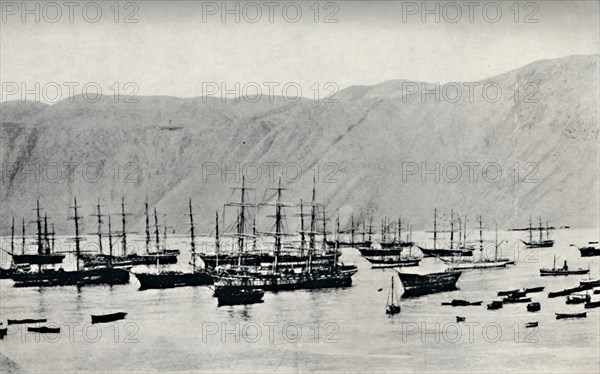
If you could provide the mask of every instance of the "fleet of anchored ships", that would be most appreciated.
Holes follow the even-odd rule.
[[[344,287],[352,286],[352,277],[358,270],[356,266],[342,263],[340,247],[355,247],[374,268],[396,268],[404,291],[401,297],[412,297],[453,290],[463,270],[507,267],[515,262],[500,256],[497,229],[493,257],[485,258],[483,248],[483,224],[481,216],[475,221],[480,237],[467,241],[467,217],[450,212],[448,228],[440,230],[438,226],[438,211],[433,211],[433,245],[428,247],[416,245],[412,240],[412,227],[400,218],[394,222],[383,220],[379,240],[374,241],[373,222],[356,222],[352,216],[350,230],[339,231],[339,217],[336,221],[334,240],[328,240],[326,206],[316,201],[316,190],[313,186],[311,201],[294,205],[283,202],[281,182],[273,189],[274,201],[257,204],[249,200],[249,189],[242,180],[242,186],[234,189],[240,201],[225,204],[224,209],[236,210],[236,220],[221,233],[218,211],[215,215],[214,251],[209,253],[197,252],[194,218],[191,198],[189,204],[191,270],[187,272],[163,269],[165,265],[178,263],[179,249],[166,248],[168,225],[160,223],[156,209],[150,211],[147,198],[145,204],[145,253],[127,253],[127,216],[125,198],[121,202],[121,211],[117,215],[120,222],[111,222],[111,214],[102,214],[100,202],[95,206],[93,215],[97,221],[98,252],[93,253],[81,251],[81,224],[80,207],[74,197],[70,220],[74,222],[76,270],[55,269],[64,261],[65,255],[54,251],[55,233],[38,201],[35,212],[37,254],[26,253],[26,226],[24,218],[21,227],[21,252],[16,251],[14,218],[12,224],[10,253],[13,265],[8,269],[0,269],[0,277],[14,279],[14,287],[34,287],[104,285],[127,284],[132,273],[138,279],[141,289],[160,289],[187,286],[212,286],[219,305],[234,305],[261,302],[265,292],[274,291]],[[567,304],[585,303],[586,308],[599,307],[600,301],[591,301],[588,291],[600,286],[600,280],[584,280],[579,286],[549,294],[550,297],[567,296]],[[532,302],[526,294],[544,289],[537,287],[531,289],[500,291],[504,299],[488,304],[488,309],[498,309],[505,303],[530,302],[526,308],[531,311],[539,310],[539,303]],[[552,247],[555,242],[549,238],[550,226],[543,227],[540,217],[539,227],[530,227],[513,230],[529,232],[529,240],[522,242],[529,248]],[[447,265],[446,271],[426,274],[412,273],[403,268],[418,266],[424,257],[436,257]],[[256,225],[257,210],[261,207],[274,211],[268,218],[274,218],[272,231],[258,233]],[[284,209],[290,207],[299,208],[300,228],[297,233],[287,233]],[[569,269],[567,263],[557,269],[556,260],[552,269],[539,269],[542,276],[551,276],[589,273],[589,269]],[[386,307],[387,314],[400,313],[393,277]],[[582,256],[600,256],[599,242],[590,242],[588,246],[579,249]],[[91,317],[100,322],[124,318],[125,312]],[[481,301],[452,300],[448,305],[455,306],[480,305]],[[155,270],[145,272],[131,271],[134,265],[146,265]],[[557,318],[586,317],[584,313],[557,314]],[[224,236],[233,244],[233,250],[222,250]],[[448,246],[440,245],[439,234],[449,234]],[[267,247],[256,242],[270,236]],[[533,231],[539,231],[539,240],[534,240]],[[108,248],[103,248],[103,240],[108,237]],[[351,240],[341,241],[341,232]],[[112,229],[119,224],[119,230]],[[120,245],[120,253],[115,253]],[[465,320],[457,316],[457,321]]]

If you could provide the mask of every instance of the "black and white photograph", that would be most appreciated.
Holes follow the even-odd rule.
[[[600,365],[600,0],[400,1],[334,1],[0,0],[0,373],[599,373]]]

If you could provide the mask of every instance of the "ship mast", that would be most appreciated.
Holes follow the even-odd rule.
[[[163,251],[167,252],[166,251],[167,247],[167,231],[169,227],[167,225],[166,214],[163,214]]]
[[[355,240],[355,228],[354,224],[353,213],[351,213],[351,246],[354,246]]]
[[[541,243],[543,240],[543,229],[541,217],[540,215],[539,220],[539,242]]]
[[[281,197],[282,193],[281,182],[281,178],[279,178],[279,184],[277,190],[276,216],[275,237],[275,261],[276,261],[275,265],[277,266],[277,258],[280,253],[281,247],[281,235],[282,231],[281,214]]]
[[[534,242],[532,240],[532,220],[530,216],[529,223],[529,241],[530,243]]]
[[[216,217],[215,242],[215,247],[216,259],[215,268],[217,268],[219,264],[220,241],[219,236],[219,220],[218,211],[216,211]]]
[[[303,201],[301,198],[300,203],[300,208],[301,228],[301,233],[300,231],[301,237],[301,243],[300,247],[301,251],[301,256],[304,256],[305,246],[306,245],[305,240],[305,233],[304,220],[303,205]]]
[[[372,242],[372,224],[373,218],[371,215],[370,220],[368,235],[368,241],[371,242]]]
[[[150,232],[149,213],[148,208],[149,210],[148,198],[146,195],[145,204],[145,238],[146,252],[149,253],[150,251],[150,243],[151,241]]]
[[[37,221],[36,219],[37,227],[37,240],[38,254],[41,255],[43,254],[42,233],[41,221],[40,210],[39,200],[37,200],[37,208],[35,209],[37,214]]]
[[[189,207],[190,229],[191,251],[192,268],[194,273],[196,272],[196,257],[195,234],[193,217],[192,206],[192,200],[193,199],[189,198]]]
[[[326,250],[327,248],[327,227],[326,208],[327,207],[323,206],[323,249]]]
[[[309,238],[309,246],[310,250],[314,249],[315,247],[316,216],[316,177],[313,181],[312,197],[311,212],[311,218]]]
[[[434,208],[434,237],[433,239],[434,243],[433,247],[434,251],[436,249],[437,239],[437,208]]]
[[[245,178],[243,175],[242,179],[241,198],[241,203],[239,212],[238,223],[238,247],[240,256],[239,260],[241,263],[241,255],[244,250],[244,244],[245,236],[244,238],[245,220]]]
[[[22,221],[22,255],[26,254],[25,253],[26,241],[25,233],[26,235],[25,229],[26,231],[25,224],[25,220],[23,216]]]
[[[48,226],[47,213],[45,213],[44,216],[44,236],[45,250],[45,254],[49,255],[50,253],[50,246],[49,237]]]
[[[80,267],[79,268],[80,250],[80,242],[82,239],[79,235],[79,219],[83,217],[78,216],[78,210],[79,206],[77,206],[77,201],[75,196],[74,198],[74,206],[71,207],[74,209],[74,216],[69,218],[73,220],[74,220],[75,228],[75,235],[74,239],[76,248],[76,270],[79,271]]]
[[[91,216],[95,216],[97,217],[98,229],[97,233],[99,246],[99,253],[101,254],[103,253],[102,234],[102,224],[103,222],[101,217],[103,216],[101,213],[100,198],[98,198],[97,208],[97,212],[96,213],[91,215]]]
[[[453,209],[451,209],[451,213],[450,224],[451,227],[450,232],[450,249],[453,249],[454,231],[454,222]]]
[[[54,223],[52,223],[51,226],[50,238],[51,248],[51,253],[54,253],[55,245],[55,233],[56,235]]]
[[[14,255],[14,234],[15,224],[14,215],[12,218],[11,235],[11,252],[10,250],[11,256]]]
[[[482,217],[480,214],[479,219],[479,228],[480,240],[479,238],[480,246],[480,251],[484,250],[483,249],[483,245],[482,228]]]
[[[160,233],[159,228],[157,215],[156,208],[154,208],[154,216],[155,230],[156,250],[157,257],[160,251]]]
[[[499,248],[498,241],[498,234],[497,221],[495,224],[495,261],[498,261],[498,246]]]
[[[131,213],[125,213],[125,201],[124,197],[122,197],[121,206],[122,227],[122,248],[123,256],[126,256],[127,252],[127,247],[126,228],[126,215],[128,215]]]
[[[112,266],[113,248],[112,233],[111,218],[110,213],[107,214],[108,218],[108,228],[109,248],[109,258],[108,262],[109,266]]]

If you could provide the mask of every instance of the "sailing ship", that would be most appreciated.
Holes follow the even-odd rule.
[[[372,264],[372,268],[408,267],[413,266],[418,266],[423,257],[413,255],[412,248],[412,243],[411,239],[412,235],[412,227],[410,226],[408,235],[405,242],[399,241],[398,242],[394,236],[394,241],[400,244],[396,247],[390,247],[383,249],[374,249],[372,248],[368,249],[368,253],[372,253],[374,254],[367,255],[363,249],[360,249],[363,257]],[[407,248],[407,255],[403,255],[406,251]],[[400,230],[398,234],[402,234]]]
[[[394,287],[394,278],[392,275],[391,280],[391,289],[390,289],[386,303],[386,314],[390,315],[394,315],[400,313],[401,309],[396,291]]]
[[[542,220],[540,215],[539,222],[539,228],[533,228],[531,218],[529,221],[529,227],[525,229],[513,229],[518,231],[522,231],[529,230],[529,241],[520,240],[525,244],[526,248],[540,248],[553,247],[554,243],[554,240],[550,240],[549,237],[550,227],[548,226],[548,222],[546,222],[546,228],[545,226],[546,235],[546,239],[543,239],[544,228],[542,225]],[[539,240],[535,241],[533,239],[533,230],[536,229],[539,231]]]
[[[464,247],[462,248],[454,248],[454,214],[451,210],[450,229],[450,248],[437,248],[437,237],[438,233],[437,224],[437,207],[434,211],[434,218],[433,241],[433,248],[428,248],[417,246],[422,252],[425,257],[445,257],[468,256],[473,256],[473,249]]]
[[[149,243],[149,223],[148,204],[146,199],[146,254],[127,253],[127,240],[126,219],[131,213],[125,213],[125,197],[121,197],[121,214],[122,231],[118,234],[121,238],[122,250],[122,255],[118,256],[112,254],[108,255],[103,253],[102,248],[102,236],[101,229],[102,221],[101,219],[100,202],[97,206],[97,213],[92,215],[98,217],[98,238],[100,244],[98,253],[91,254],[87,253],[83,253],[79,256],[86,266],[108,265],[109,261],[113,267],[129,267],[137,265],[151,265],[155,264],[158,258],[159,264],[173,264],[177,263],[177,258],[178,250],[173,253],[167,250],[156,250],[160,253],[151,253]]]
[[[65,286],[75,285],[79,286],[88,285],[105,284],[109,285],[120,284],[124,284],[129,282],[129,273],[122,269],[117,269],[107,266],[80,269],[79,259],[81,253],[80,242],[84,239],[80,237],[80,230],[79,221],[82,217],[78,213],[78,207],[76,198],[74,198],[74,206],[70,207],[74,209],[74,216],[68,218],[74,221],[75,229],[75,235],[74,239],[76,250],[76,271],[66,271],[62,268],[57,270],[53,269],[42,269],[41,266],[38,272],[28,273],[19,273],[12,276],[15,282],[14,287]]]
[[[192,273],[172,270],[161,270],[159,257],[161,253],[159,250],[160,246],[159,235],[159,229],[156,209],[154,209],[156,245],[157,249],[154,253],[157,258],[156,263],[156,273],[146,272],[136,272],[134,274],[140,283],[140,290],[153,289],[161,289],[188,286],[197,286],[208,285],[213,283],[212,277],[207,273],[196,266],[195,235],[195,230],[193,218],[192,201],[190,197],[189,202],[190,235],[191,243],[191,255]]]
[[[14,240],[15,230],[15,221],[13,216],[12,221],[11,232],[11,236],[10,253],[5,250],[11,257],[11,263],[9,268],[5,269],[0,266],[0,279],[7,279],[12,278],[13,275],[19,272],[25,272],[30,271],[31,267],[28,263],[16,265],[13,260],[15,253],[15,244]],[[22,230],[22,255],[25,251],[25,222],[23,217]]]
[[[351,286],[352,282],[351,277],[358,271],[355,265],[338,264],[338,248],[333,249],[333,260],[317,263],[313,263],[313,257],[316,250],[315,230],[317,207],[323,207],[323,251],[328,253],[325,208],[315,202],[315,190],[313,186],[313,202],[311,206],[311,229],[308,233],[309,239],[308,248],[306,248],[304,225],[304,217],[301,211],[301,241],[298,258],[302,261],[292,264],[278,261],[284,248],[289,251],[290,247],[285,248],[282,240],[284,236],[290,236],[284,230],[283,224],[284,216],[283,208],[292,205],[282,202],[282,194],[281,179],[276,190],[276,201],[272,203],[263,203],[262,205],[275,207],[275,223],[273,232],[264,232],[263,234],[274,238],[272,263],[258,266],[247,266],[240,263],[236,266],[217,267],[212,274],[215,281],[215,297],[222,293],[233,292],[237,289],[258,289],[266,291],[277,291],[301,289],[309,289]],[[245,209],[248,205],[242,196],[242,203],[238,205],[237,237],[238,241],[238,251],[241,255],[244,251],[244,239],[249,236],[244,232]]]
[[[404,289],[403,298],[419,296],[434,293],[457,290],[456,284],[459,278],[462,273],[459,271],[447,270],[443,272],[432,273],[421,275],[423,274],[406,273],[395,270],[398,274]]]
[[[560,268],[556,268],[556,255],[554,255],[553,269],[544,268],[540,269],[540,276],[564,276],[576,274],[588,274],[590,269],[569,269],[566,259],[564,262],[564,266]]]
[[[35,222],[37,226],[37,254],[25,254],[25,246],[23,246],[22,254],[12,254],[12,258],[13,264],[17,265],[24,264],[37,265],[40,267],[44,265],[53,265],[62,263],[66,255],[53,253],[52,248],[50,245],[48,228],[47,225],[47,216],[45,217],[44,222],[45,231],[42,230],[42,218],[40,212],[41,211],[39,200],[37,200],[37,204],[35,209],[37,218]]]
[[[462,256],[447,258],[441,258],[442,261],[448,263],[451,269],[457,270],[476,269],[499,268],[503,268],[510,264],[514,264],[514,261],[504,258],[499,258],[498,252],[501,243],[498,242],[498,236],[497,223],[495,227],[495,249],[493,258],[485,258],[483,252],[483,229],[481,216],[479,216],[479,247],[481,256],[477,261],[474,256],[462,257]]]

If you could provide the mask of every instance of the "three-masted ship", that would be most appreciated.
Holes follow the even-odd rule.
[[[140,290],[173,288],[177,287],[209,285],[213,283],[212,277],[202,269],[197,267],[196,262],[195,228],[194,224],[191,197],[189,200],[189,206],[191,258],[192,272],[186,272],[175,270],[165,270],[161,269],[160,258],[161,251],[160,251],[159,228],[156,210],[154,208],[155,230],[156,246],[157,248],[154,254],[156,258],[156,272],[135,272],[134,274],[140,283]],[[166,241],[166,237],[162,238]],[[163,251],[162,253],[169,253]]]
[[[445,257],[468,256],[473,256],[473,249],[465,246],[461,247],[460,246],[455,248],[454,243],[454,215],[451,211],[450,226],[450,248],[438,248],[437,243],[438,230],[437,227],[437,209],[434,209],[434,218],[433,241],[433,248],[427,248],[419,246],[418,247],[422,252],[425,257]],[[466,221],[465,226],[466,228]]]
[[[282,193],[281,181],[276,189],[276,202],[260,204],[266,206],[271,206],[275,208],[275,220],[274,231],[261,233],[274,239],[270,253],[273,261],[269,263],[262,263],[258,266],[241,264],[241,259],[237,265],[229,265],[215,268],[213,272],[216,296],[223,292],[230,293],[234,288],[259,289],[266,291],[277,291],[301,289],[309,289],[351,286],[352,282],[352,277],[357,271],[356,266],[338,263],[339,252],[337,248],[330,250],[327,245],[325,207],[315,202],[315,191],[313,187],[313,201],[311,205],[311,216],[310,231],[305,231],[304,226],[303,202],[300,204],[301,212],[301,228],[300,233],[301,239],[299,247],[284,242],[283,238],[292,235],[285,232],[283,225],[284,219],[283,208],[293,206],[282,201]],[[245,252],[244,241],[247,236],[244,231],[245,210],[247,206],[242,197],[242,203],[238,208],[238,222],[237,226],[238,254]],[[323,225],[323,245],[319,252],[316,241],[316,231],[317,211],[320,207],[322,209]],[[326,253],[327,257],[317,254],[320,252]],[[308,233],[309,243],[304,239]],[[254,240],[256,240],[256,235],[250,235]]]
[[[520,240],[525,244],[526,248],[542,248],[553,247],[554,243],[554,240],[549,239],[550,228],[547,221],[545,229],[542,225],[542,220],[539,216],[539,226],[536,228],[532,227],[532,222],[530,218],[529,223],[529,227],[525,229],[515,229],[518,231],[522,231],[529,230],[529,241]],[[533,237],[533,230],[539,230],[539,239],[534,241]],[[546,237],[544,240],[544,234],[543,236],[544,230],[546,233]]]

